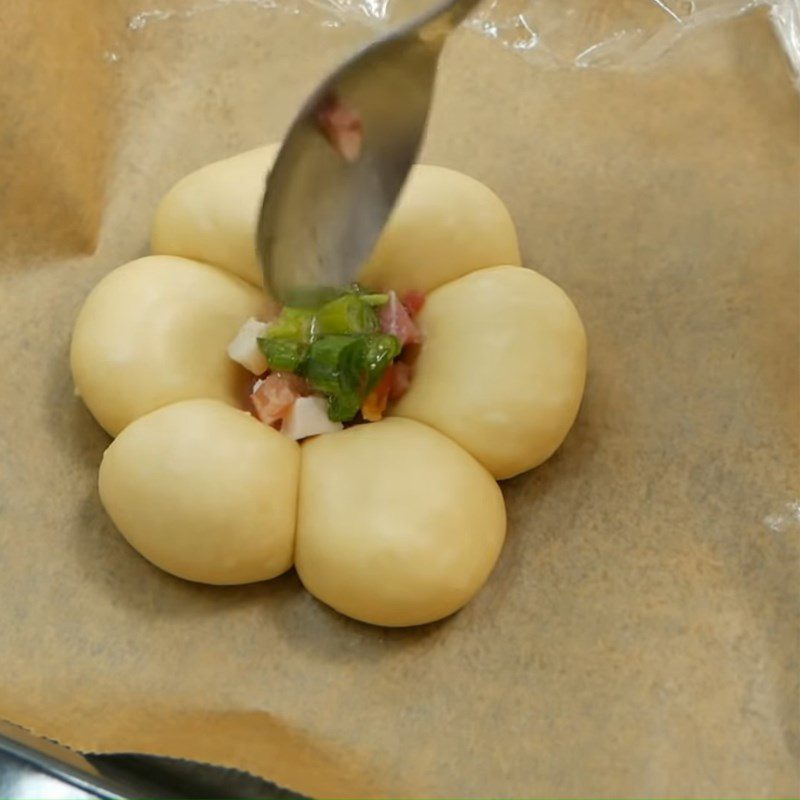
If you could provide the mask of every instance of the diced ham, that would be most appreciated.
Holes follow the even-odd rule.
[[[392,381],[389,396],[390,401],[395,401],[401,398],[407,391],[410,385],[411,379],[411,367],[406,363],[402,361],[395,361],[392,366],[391,371],[391,375]]]
[[[423,340],[422,333],[413,321],[405,307],[400,301],[394,291],[389,291],[389,301],[381,307],[379,315],[382,332],[393,335],[397,338],[402,347],[408,344],[420,344]]]
[[[317,110],[317,120],[320,130],[329,142],[344,160],[351,164],[357,161],[361,153],[363,138],[363,125],[360,116],[354,111],[346,107],[333,95],[329,95],[322,100]]]
[[[404,306],[412,318],[416,317],[422,309],[424,305],[426,297],[424,293],[412,290],[407,292],[402,296],[401,301]]]
[[[289,414],[295,401],[300,397],[308,395],[310,391],[308,384],[304,379],[292,373],[275,372],[256,382],[250,398],[257,417],[266,424],[277,427]]]

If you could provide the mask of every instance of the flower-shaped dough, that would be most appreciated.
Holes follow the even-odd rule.
[[[100,471],[100,496],[114,523],[133,546],[156,565],[183,578],[228,585],[270,578],[296,564],[302,582],[316,597],[345,614],[378,625],[412,625],[443,618],[465,604],[485,582],[499,554],[505,534],[505,510],[496,480],[530,469],[549,457],[564,439],[575,418],[583,390],[586,362],[585,334],[575,308],[560,287],[520,265],[516,233],[505,206],[488,188],[471,178],[441,167],[415,166],[395,212],[359,281],[368,288],[429,293],[418,322],[425,336],[409,391],[382,420],[295,443],[244,411],[252,376],[226,356],[226,347],[248,317],[268,318],[276,308],[263,292],[254,247],[254,228],[264,180],[277,148],[272,145],[210,165],[180,180],[166,195],[157,212],[152,239],[154,255],[113,270],[90,294],[76,323],[70,356],[76,387],[95,417],[116,439],[106,451]]]

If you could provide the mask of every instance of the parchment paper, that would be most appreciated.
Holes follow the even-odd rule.
[[[512,208],[528,262],[566,287],[582,313],[590,340],[590,380],[578,423],[562,449],[546,466],[505,484],[511,531],[497,570],[478,599],[453,618],[418,630],[381,630],[343,619],[303,592],[294,574],[245,588],[195,586],[160,573],[129,549],[101,510],[96,490],[97,466],[108,440],[73,394],[66,360],[70,330],[81,301],[103,273],[144,252],[155,202],[175,179],[202,164],[280,136],[301,99],[323,72],[370,32],[311,12],[262,2],[221,4],[197,13],[180,13],[130,31],[126,23],[142,6],[121,0],[2,1],[0,107],[0,358],[0,716],[84,751],[145,751],[238,766],[310,795],[481,796],[784,796],[798,793],[799,382],[798,243],[798,97],[765,17],[758,14],[692,35],[648,72],[540,71],[488,40],[466,31],[453,42],[445,60],[424,159],[462,169],[491,185]]]

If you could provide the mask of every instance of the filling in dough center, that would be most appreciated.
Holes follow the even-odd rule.
[[[397,400],[407,391],[410,382],[412,361],[424,337],[415,320],[424,303],[425,297],[421,292],[409,292],[400,298],[394,291],[372,293],[356,285],[332,293],[322,302],[310,307],[285,306],[271,322],[248,318],[228,348],[229,356],[257,376],[250,393],[251,410],[260,420],[296,440],[342,429],[346,423],[378,421],[382,418],[389,402]]]

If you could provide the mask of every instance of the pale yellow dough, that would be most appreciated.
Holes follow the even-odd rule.
[[[485,185],[462,173],[439,166],[418,165],[413,168],[407,184],[374,252],[362,272],[360,280],[364,285],[384,290],[393,289],[400,294],[410,290],[427,292],[477,269],[502,264],[521,264],[520,253],[514,224],[503,202]]]
[[[121,533],[142,556],[169,573],[189,580],[213,584],[240,584],[272,578],[289,569],[292,564],[300,454],[299,445],[249,415],[215,400],[190,400],[164,407],[133,422],[107,449],[100,469],[99,487],[102,504]]]
[[[416,165],[360,282],[375,289],[429,293],[418,321],[425,335],[409,390],[384,420],[306,439],[301,446],[242,410],[253,376],[228,357],[227,347],[248,318],[267,320],[277,308],[263,293],[253,237],[264,185],[279,146],[271,145],[211,164],[182,179],[163,197],[152,231],[153,256],[129,263],[106,276],[88,296],[72,334],[71,364],[76,387],[98,422],[117,439],[107,449],[99,472],[100,497],[109,515],[129,543],[151,562],[178,577],[211,584],[236,584],[270,579],[295,565],[303,584],[315,597],[343,614],[375,625],[408,627],[448,617],[469,602],[488,579],[504,544],[506,508],[495,478],[507,478],[541,464],[561,444],[577,415],[586,376],[586,340],[581,320],[565,292],[540,274],[521,268],[517,236],[507,208],[491,190],[471,177],[440,167]]]
[[[559,447],[574,422],[582,398],[586,369],[586,338],[580,318],[570,299],[557,285],[531,270],[510,266],[475,271],[430,293],[419,319],[426,336],[408,392],[391,412],[429,424],[469,451],[498,479],[508,478],[541,464]]]
[[[366,265],[360,278],[366,285],[403,292],[410,289],[428,291],[476,269],[499,264],[520,264],[520,255],[514,224],[502,201],[482,183],[459,172],[437,166],[417,165],[412,170],[408,182],[370,261]],[[152,235],[152,251],[203,260],[227,269],[257,286],[263,283],[254,245],[257,216],[267,175],[277,153],[278,145],[270,145],[211,164],[181,179],[166,195],[157,210]]]
[[[218,399],[237,407],[243,405],[252,376],[228,357],[226,349],[244,321],[250,317],[265,318],[268,303],[260,290],[215,267],[181,258],[154,255],[129,263],[109,273],[90,293],[77,319],[72,339],[71,364],[75,386],[94,417],[113,436],[136,418],[159,407],[179,400],[202,397]]]
[[[255,233],[258,215],[268,173],[277,154],[279,145],[274,144],[243,153],[205,166],[179,180],[163,198],[156,212],[151,238],[152,252],[182,256],[208,262],[224,268],[255,285],[262,285],[261,272],[255,251]]]
[[[426,623],[445,617],[465,605],[482,587],[496,562],[504,540],[506,521],[502,492],[486,470],[465,451],[429,427],[410,420],[390,419],[313,439],[303,444],[295,560],[302,583],[312,594],[341,613],[366,622],[387,626],[405,626]]]

